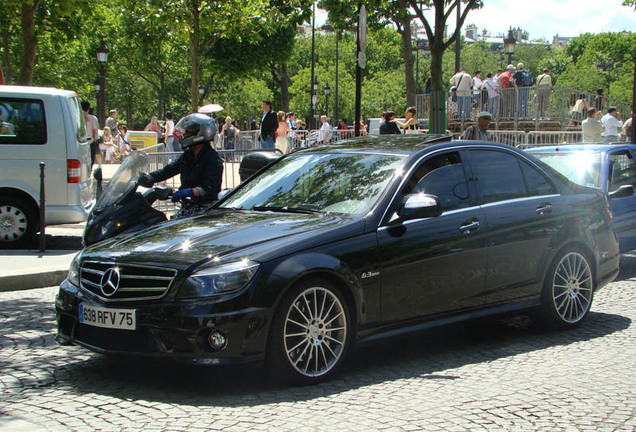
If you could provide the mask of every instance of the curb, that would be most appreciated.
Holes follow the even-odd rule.
[[[68,270],[53,270],[51,271],[45,271],[37,273],[4,276],[0,277],[0,292],[4,292],[42,288],[60,284],[68,276]]]

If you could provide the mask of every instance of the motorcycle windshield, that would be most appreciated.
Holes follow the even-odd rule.
[[[96,203],[95,209],[99,211],[115,204],[120,198],[128,193],[136,187],[138,178],[140,173],[150,171],[150,159],[147,153],[143,151],[134,151],[127,157],[113,176]]]

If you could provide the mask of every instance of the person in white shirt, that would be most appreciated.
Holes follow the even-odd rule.
[[[610,107],[607,112],[607,113],[601,120],[604,130],[601,135],[602,135],[604,144],[607,144],[618,141],[618,128],[622,127],[623,123],[620,116],[620,112],[614,107]]]
[[[601,134],[603,131],[603,127],[601,123],[598,119],[598,111],[593,107],[587,108],[587,119],[582,122],[582,126],[583,140],[584,143],[598,143],[602,142]]]
[[[492,118],[496,118],[498,110],[499,102],[499,94],[498,89],[496,83],[496,79],[492,73],[487,73],[487,80],[483,82],[485,90],[488,94],[488,102],[487,111],[491,112]]]
[[[459,120],[470,120],[471,103],[471,99],[472,77],[463,69],[454,74],[450,81],[451,86],[456,87],[457,92],[458,112]]]
[[[326,115],[322,115],[320,118],[322,125],[319,132],[318,139],[318,145],[322,144],[324,145],[328,145],[330,141],[331,135],[330,131],[332,129],[329,123],[329,119]]]
[[[482,91],[486,91],[483,88],[484,84],[481,78],[482,73],[479,69],[475,71],[473,79],[473,91],[475,100],[478,105],[478,111],[483,111],[485,103],[482,99]],[[487,97],[486,102],[487,104]]]

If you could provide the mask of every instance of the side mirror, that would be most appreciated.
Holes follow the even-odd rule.
[[[628,197],[634,195],[634,186],[632,185],[625,185],[621,186],[616,190],[608,194],[609,198],[613,199],[616,198],[621,198]]]
[[[437,196],[425,194],[412,194],[405,197],[402,204],[396,214],[392,218],[390,222],[392,224],[398,224],[408,220],[435,217],[442,215],[442,209],[441,204]]]

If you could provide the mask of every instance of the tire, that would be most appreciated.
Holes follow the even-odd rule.
[[[267,352],[267,367],[274,377],[296,384],[309,384],[323,381],[331,377],[337,371],[344,361],[351,344],[352,334],[351,317],[348,306],[342,295],[334,285],[322,279],[312,279],[303,282],[291,290],[281,302],[274,316]]]
[[[0,199],[0,248],[4,249],[21,248],[31,245],[37,230],[37,217],[36,210],[27,202],[21,198],[8,197]]]
[[[550,267],[545,279],[542,295],[541,317],[543,325],[550,328],[561,329],[571,328],[581,323],[590,311],[595,287],[593,269],[585,253],[577,249],[571,249],[559,254]]]

